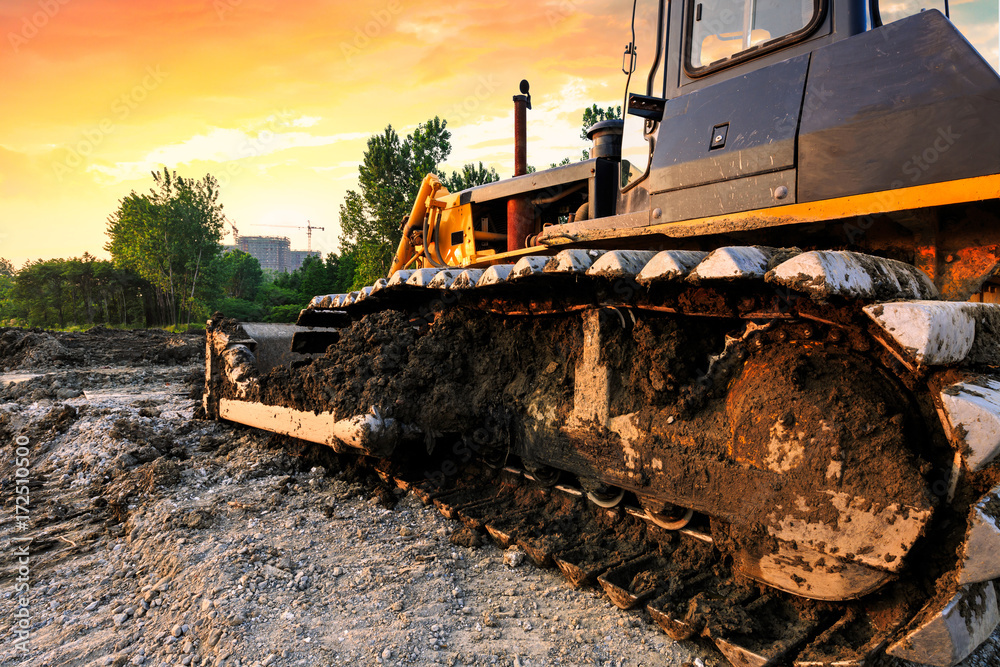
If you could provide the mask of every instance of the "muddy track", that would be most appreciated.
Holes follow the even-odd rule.
[[[423,478],[408,479],[381,468],[379,472],[385,481],[415,495],[464,527],[452,540],[468,540],[467,532],[488,535],[500,548],[521,552],[538,567],[557,567],[573,587],[599,586],[614,605],[623,610],[642,609],[670,638],[680,641],[706,637],[744,647],[776,664],[789,664],[796,658],[823,664],[870,660],[874,649],[913,612],[912,606],[899,603],[914,592],[905,586],[862,603],[842,605],[806,600],[771,589],[733,572],[731,561],[714,548],[709,526],[696,524],[680,531],[665,531],[646,521],[640,508],[626,504],[603,510],[586,501],[584,490],[566,485],[542,486],[526,471],[510,466],[495,470],[475,464],[445,488]],[[884,657],[882,664],[904,664]]]
[[[523,468],[528,479],[562,476],[576,491],[540,491],[444,461],[443,474],[414,453],[425,448],[412,442],[398,466],[415,457],[424,483],[393,476],[472,530],[485,530],[502,546],[519,545],[537,564],[557,564],[575,584],[597,581],[620,608],[646,606],[653,619],[674,638],[709,637],[729,658],[814,664],[874,657],[937,589],[947,591],[968,508],[989,487],[974,480],[944,509],[929,491],[933,481],[947,475],[952,457],[928,390],[947,379],[914,369],[881,337],[856,300],[835,298],[821,304],[757,282],[690,285],[664,284],[647,289],[546,275],[486,293],[391,289],[347,308],[354,321],[321,356],[253,378],[243,390],[222,381],[215,395],[349,418],[370,411],[422,434],[427,453],[445,449],[467,461],[471,452]],[[839,558],[836,527],[848,519],[829,501],[788,516],[833,536],[834,545],[819,542],[820,556],[804,561],[763,529],[774,517],[773,507],[792,506],[817,489],[884,507],[907,507],[914,537],[929,536],[897,553],[870,542],[845,541]],[[870,587],[828,596],[865,597],[862,602],[828,602],[808,592],[833,580],[857,558],[890,565]],[[653,507],[695,509],[694,523],[682,534],[661,530],[645,519]],[[592,368],[607,369],[603,407],[580,417],[581,385]],[[632,508],[594,512],[582,494],[623,487]],[[609,415],[626,415],[648,435],[643,442],[614,427]],[[791,575],[762,571],[756,561],[778,561]],[[311,310],[311,318],[342,318],[342,311]],[[935,520],[920,524],[911,517],[929,516],[936,507]],[[603,388],[583,389],[584,400]]]

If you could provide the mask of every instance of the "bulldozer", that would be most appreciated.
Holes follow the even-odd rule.
[[[950,21],[948,3],[841,0],[637,0],[621,69],[626,76],[624,118],[594,124],[589,160],[528,173],[526,127],[532,94],[526,81],[514,98],[514,177],[453,193],[428,174],[407,217],[389,275],[353,293],[316,296],[292,326],[209,320],[204,409],[209,416],[324,445],[369,462],[386,480],[413,491],[471,529],[487,531],[503,546],[519,543],[538,564],[556,564],[574,585],[599,584],[619,608],[642,607],[673,639],[710,641],[734,666],[857,667],[885,657],[947,667],[969,657],[1000,625],[1000,303],[1000,77]],[[636,12],[656,17],[637,36]]]

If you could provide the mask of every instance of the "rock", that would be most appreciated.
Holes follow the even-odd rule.
[[[76,398],[82,395],[83,392],[81,390],[73,388],[63,388],[57,390],[56,394],[57,398],[62,399],[69,399]]]
[[[135,458],[141,463],[147,463],[155,460],[161,456],[160,452],[155,448],[150,445],[144,445],[134,454]]]
[[[85,607],[85,611],[90,612],[91,612],[97,609],[100,603],[99,601],[94,601]]]
[[[277,656],[272,653],[267,656],[262,663],[262,667],[270,667],[276,662]]]
[[[171,629],[172,636],[176,638],[181,636],[183,633],[182,626],[178,624],[179,625],[174,625]]]
[[[344,574],[343,573],[343,569],[340,567],[334,567],[332,571],[332,575],[335,577],[339,577]]]
[[[392,653],[391,649],[387,648],[386,648],[382,651],[381,656],[383,660],[388,660],[392,657]]]
[[[481,537],[478,532],[464,526],[451,534],[448,541],[457,546],[463,546],[469,548],[476,548],[482,546],[483,542]]]
[[[526,553],[517,545],[509,547],[504,553],[503,558],[504,564],[513,567],[517,567],[524,561]]]
[[[115,626],[122,626],[129,618],[127,614],[123,613],[120,613],[113,616],[113,621]]]

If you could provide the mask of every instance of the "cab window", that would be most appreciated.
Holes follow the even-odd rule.
[[[689,17],[687,69],[689,73],[697,75],[723,66],[762,45],[783,43],[805,35],[818,22],[822,6],[820,0],[694,0],[690,5]]]

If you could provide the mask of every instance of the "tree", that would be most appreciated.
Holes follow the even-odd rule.
[[[450,153],[450,133],[446,128],[447,122],[436,117],[419,125],[414,132],[402,140],[390,124],[381,134],[370,137],[359,171],[359,192],[349,190],[340,208],[341,248],[353,256],[356,264],[353,286],[358,287],[370,284],[387,273],[401,235],[401,220],[411,209],[420,184],[427,173],[433,173]]]
[[[10,261],[4,258],[0,258],[0,325],[2,325],[8,320],[14,318],[12,294],[15,284],[16,271]]]
[[[412,201],[426,175],[437,171],[439,165],[446,160],[451,151],[450,139],[452,134],[446,128],[448,122],[436,116],[432,119],[419,125],[403,144],[404,155],[407,162],[409,180],[408,187],[408,200]]]
[[[585,109],[582,116],[581,138],[586,140],[588,130],[595,124],[602,121],[622,118],[622,109],[621,105],[604,108],[598,107],[595,103],[590,107]]]
[[[263,282],[263,272],[258,260],[251,255],[239,250],[234,250],[223,254],[216,260],[222,291],[229,298],[252,301]]]
[[[222,206],[218,201],[218,183],[210,174],[198,180],[179,177],[165,168],[162,173],[153,173],[155,187],[149,194],[139,195],[133,191],[119,203],[119,208],[110,216],[106,233],[111,238],[104,248],[110,252],[116,267],[133,270],[155,288],[157,323],[176,324],[182,320],[189,322],[198,305],[196,294],[204,268],[219,253],[224,221]]]
[[[499,174],[493,167],[486,169],[481,161],[477,165],[470,163],[463,166],[460,172],[452,172],[451,177],[445,177],[443,182],[450,192],[458,192],[475,186],[482,185],[500,180]]]

